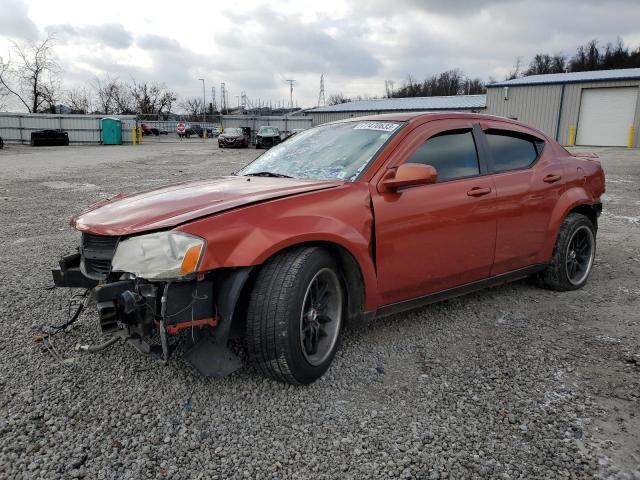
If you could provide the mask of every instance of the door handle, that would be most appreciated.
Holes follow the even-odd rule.
[[[475,187],[470,190],[467,193],[468,196],[472,196],[476,197],[485,195],[491,193],[491,188],[485,188]]]
[[[549,174],[543,178],[543,181],[547,183],[553,183],[561,179],[561,176],[559,175],[553,174]]]

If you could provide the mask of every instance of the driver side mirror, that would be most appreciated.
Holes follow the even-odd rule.
[[[384,178],[381,183],[385,191],[396,192],[398,189],[413,186],[436,183],[437,181],[437,172],[434,166],[414,163],[407,163],[400,165],[396,170],[390,170]]]

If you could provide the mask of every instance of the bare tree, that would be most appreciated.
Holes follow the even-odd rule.
[[[565,71],[565,64],[566,62],[565,57],[559,54],[554,56],[547,54],[536,54],[530,64],[527,70],[522,74],[525,76],[541,74],[562,73]]]
[[[484,82],[479,78],[470,79],[472,78],[466,78],[464,82],[464,94],[471,95],[482,94],[486,93],[486,88]]]
[[[86,114],[92,111],[93,101],[91,94],[85,87],[78,87],[67,91],[65,94],[65,101],[67,102],[73,113],[80,114]]]
[[[395,82],[392,80],[385,80],[385,94],[387,98],[391,98],[393,95],[395,88]]]
[[[12,43],[12,51],[15,59],[10,59],[5,63],[0,61],[0,83],[8,92],[19,100],[30,113],[40,112],[44,108],[50,108],[54,105],[59,88],[57,79],[60,69],[53,54],[54,36],[50,34],[45,40],[39,43]]]
[[[116,100],[119,86],[118,79],[112,79],[108,74],[103,78],[96,77],[93,82],[92,86],[95,94],[97,105],[97,110],[106,115],[116,113]]]
[[[44,83],[42,89],[43,106],[40,111],[45,111],[49,112],[54,113],[56,112],[56,108],[63,93],[62,90],[61,84],[57,77],[53,78],[50,78],[49,81]]]
[[[516,57],[516,60],[513,66],[513,69],[508,73],[506,77],[503,78],[506,80],[513,80],[519,77],[522,69],[522,57]]]
[[[514,67],[505,78],[505,80],[512,80],[517,78],[520,76],[521,70],[522,64],[521,66],[522,61],[520,56],[517,56],[515,62]]]
[[[161,114],[164,112],[170,112],[173,105],[177,98],[177,94],[167,88],[165,84],[159,84],[155,82],[141,82],[139,83],[132,79],[132,84],[129,88],[137,113],[142,114]]]
[[[135,100],[131,92],[131,87],[123,82],[118,82],[116,86],[114,99],[117,113],[128,115],[134,115],[138,113]]]
[[[351,98],[345,97],[343,93],[337,93],[329,96],[327,100],[327,105],[336,105],[350,102]]]
[[[97,105],[97,110],[105,114],[127,114],[132,115],[137,113],[136,106],[131,90],[131,86],[121,81],[117,78],[111,78],[108,74],[101,78],[95,78],[93,84]]]
[[[2,111],[6,108],[7,102],[7,98],[9,94],[9,93],[1,84],[0,87],[0,111]],[[2,65],[2,60],[0,57],[0,65]]]
[[[393,89],[390,93],[390,97],[419,97],[442,96],[448,96],[464,94],[476,94],[485,92],[485,87],[482,81],[478,78],[473,79],[466,77],[460,69],[453,69],[425,78],[423,82],[417,81],[410,73],[407,77],[406,81],[397,89]]]
[[[186,112],[189,117],[193,119],[202,118],[204,107],[203,99],[196,97],[187,98],[180,102],[179,107]]]

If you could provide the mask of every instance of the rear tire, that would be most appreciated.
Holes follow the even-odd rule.
[[[299,247],[276,255],[267,261],[260,269],[250,296],[247,314],[247,345],[250,358],[260,373],[284,382],[296,385],[310,384],[325,373],[333,360],[337,348],[342,321],[344,300],[336,262],[326,250],[318,247]]]
[[[590,219],[580,213],[570,213],[563,222],[560,228],[551,261],[544,271],[538,274],[537,281],[541,287],[559,291],[568,291],[582,288],[586,283],[594,262],[596,247],[596,230]]]

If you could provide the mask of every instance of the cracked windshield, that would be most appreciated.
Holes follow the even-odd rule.
[[[300,133],[268,151],[238,173],[240,175],[256,175],[316,179],[336,179],[352,181],[356,179],[383,145],[402,125],[397,122],[348,122],[317,127]]]

